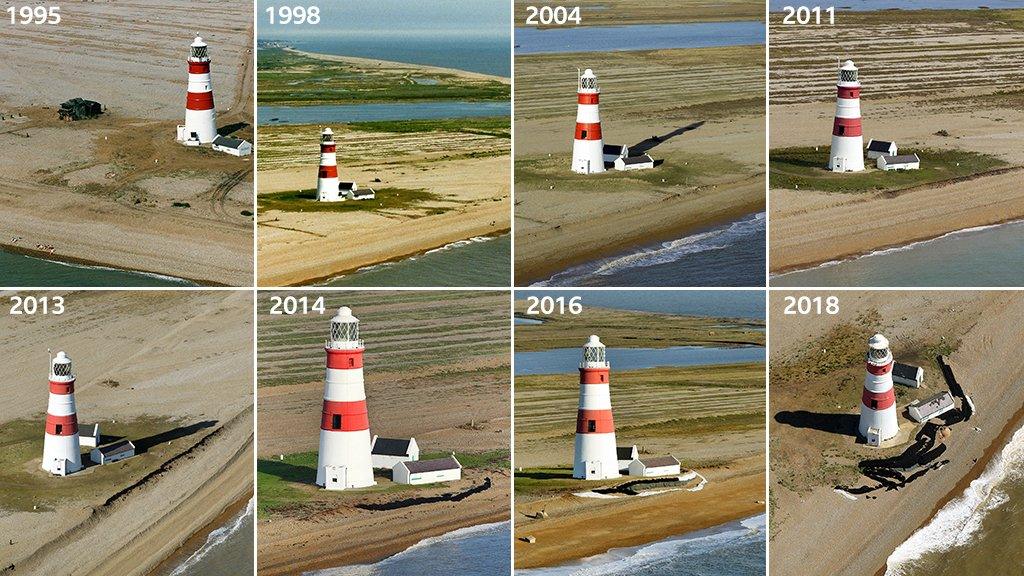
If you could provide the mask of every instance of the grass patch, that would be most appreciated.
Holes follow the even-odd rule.
[[[411,64],[408,69],[378,68],[350,63],[318,59],[277,48],[259,48],[257,55],[257,67],[259,74],[258,98],[261,104],[296,106],[329,104],[445,100],[496,101],[509,101],[511,93],[510,85],[494,80],[469,78],[437,71],[420,70]]]
[[[511,464],[510,461],[510,452],[506,448],[474,453],[470,452],[456,452],[455,456],[464,468],[470,469],[479,468],[509,468]],[[419,459],[424,460],[443,458],[450,456],[452,452],[430,452],[421,454]]]
[[[573,468],[525,468],[514,473],[514,494],[519,495],[531,495],[580,489],[585,486],[594,487],[600,487],[606,483],[579,480],[572,477]]]
[[[358,122],[346,124],[349,129],[358,131],[400,133],[455,132],[493,136],[501,138],[511,138],[510,116],[498,116],[496,117],[482,117],[439,119],[407,120]]]
[[[316,202],[316,189],[307,189],[258,195],[258,207],[259,211],[278,210],[288,212],[358,212],[388,210],[415,209],[422,203],[444,201],[443,196],[421,189],[388,188],[377,191],[377,197],[372,200],[333,202]],[[445,212],[447,209],[440,207],[431,208]]]
[[[744,165],[719,155],[690,154],[683,159],[668,159],[651,169],[628,171],[609,170],[600,174],[582,175],[570,171],[571,154],[559,154],[548,157],[516,158],[515,167],[515,185],[530,189],[548,189],[553,186],[557,189],[569,188],[580,193],[626,193],[635,191],[638,185],[665,189],[678,188],[690,188],[705,184],[724,174],[742,173],[746,171]],[[660,159],[656,148],[652,153],[652,158]]]
[[[676,419],[648,424],[619,426],[617,430],[643,436],[690,436],[752,430],[763,430],[765,426],[765,415],[763,411],[728,414],[722,414],[684,419]]]
[[[977,175],[991,170],[1008,166],[1006,162],[990,155],[955,149],[948,150],[924,149],[913,150],[921,159],[921,169],[908,171],[882,171],[871,166],[861,173],[833,173],[827,170],[829,146],[797,147],[770,150],[769,156],[771,188],[817,190],[827,192],[853,193],[868,192],[893,192],[917,186],[959,179]]]

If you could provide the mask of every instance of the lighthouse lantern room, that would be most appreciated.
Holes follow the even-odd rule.
[[[74,392],[75,377],[72,362],[65,352],[61,351],[50,361],[51,367],[49,377],[49,395],[46,419],[43,454],[41,468],[52,474],[63,476],[76,472],[82,469],[79,433]]]
[[[878,446],[896,436],[899,430],[892,373],[894,362],[887,337],[876,333],[868,342],[869,349],[866,358],[866,371],[859,424],[859,434],[871,445]]]
[[[575,439],[573,477],[578,479],[599,480],[615,478],[619,477],[619,470],[614,425],[610,401],[609,376],[610,366],[606,357],[606,347],[596,335],[591,335],[583,348],[583,357],[579,366],[580,378],[580,385],[576,435]]]
[[[828,169],[835,172],[858,172],[864,170],[864,151],[860,105],[861,86],[858,76],[858,70],[852,61],[847,60],[838,70],[837,99]]]
[[[578,105],[573,149],[572,166],[572,171],[583,174],[605,172],[603,140],[599,112],[599,96],[600,92],[594,72],[588,68],[578,75]]]
[[[371,454],[371,445],[363,375],[363,342],[359,336],[359,322],[348,307],[342,307],[331,320],[330,335],[325,347],[327,358],[316,484],[327,489],[340,490],[374,485]]]

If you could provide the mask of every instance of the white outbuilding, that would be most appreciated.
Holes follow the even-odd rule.
[[[893,382],[914,388],[919,388],[923,382],[924,376],[924,372],[923,368],[906,364],[895,362],[892,371]]]
[[[603,144],[603,155],[605,164],[612,164],[622,158],[628,157],[629,153],[627,145],[621,145]]]
[[[619,158],[614,161],[614,165],[615,169],[621,171],[645,169],[654,168],[654,161],[647,153],[637,156]]]
[[[460,480],[462,466],[454,456],[438,459],[398,462],[393,469],[393,481],[397,483],[415,485],[442,482],[447,482]]]
[[[212,148],[216,151],[227,153],[236,156],[247,156],[252,154],[252,144],[245,140],[218,135],[212,142]]]
[[[897,155],[898,148],[895,142],[876,140],[871,139],[868,144],[867,151],[867,158],[874,160],[882,155],[888,155],[893,156]]]
[[[620,472],[627,470],[631,462],[639,458],[638,446],[634,445],[632,446],[617,446],[617,451],[618,465]]]
[[[79,432],[80,446],[94,448],[98,446],[101,437],[99,424],[86,424],[79,426]]]
[[[382,438],[374,435],[371,441],[371,459],[373,468],[386,469],[393,469],[398,462],[419,461],[419,448],[414,438],[406,439]]]
[[[947,390],[928,398],[912,403],[908,408],[909,415],[917,422],[923,422],[939,416],[954,409],[955,405],[952,396]]]
[[[916,170],[920,168],[920,159],[915,153],[908,155],[880,155],[877,159],[876,164],[879,169],[887,171],[896,170]]]
[[[636,459],[631,462],[628,467],[630,476],[651,477],[674,475],[679,475],[681,470],[680,463],[675,457],[669,455],[659,457]]]
[[[136,446],[129,440],[125,440],[105,446],[94,448],[90,453],[90,458],[94,463],[102,465],[109,464],[129,458],[135,455]]]

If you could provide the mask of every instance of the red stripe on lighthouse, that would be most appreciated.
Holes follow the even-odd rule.
[[[67,382],[59,382],[49,381],[49,387],[50,393],[54,394],[63,395],[74,394],[74,387],[75,379]]]
[[[363,359],[362,357],[364,349],[342,350],[327,348],[327,368],[336,369],[354,369],[363,367]],[[334,176],[337,176],[336,166]]]
[[[862,403],[868,408],[876,410],[883,410],[892,407],[895,403],[895,391],[891,388],[884,392],[871,392],[865,389],[862,396]]]
[[[879,376],[887,374],[891,372],[893,368],[893,363],[891,362],[885,365],[881,366],[873,365],[872,363],[868,362],[866,366],[867,371],[876,376]]]
[[[601,123],[576,123],[575,138],[577,140],[602,140]]]
[[[214,108],[214,104],[212,91],[210,92],[195,93],[191,92],[187,92],[187,109],[192,110],[210,110]]]
[[[206,74],[210,72],[210,62],[188,62],[190,74]]]
[[[863,135],[862,134],[861,118],[842,118],[836,117],[834,123],[833,135],[844,137],[854,137]]]
[[[595,93],[578,93],[578,104],[582,104],[593,105],[599,104],[599,94]]]
[[[334,178],[338,177],[338,171],[337,166],[319,166],[318,178]]]
[[[323,404],[321,429],[327,431],[357,431],[368,430],[369,426],[367,410],[365,400],[348,402],[334,401],[325,400]]]
[[[580,384],[609,384],[609,368],[580,368]]]
[[[577,420],[577,434],[600,433],[610,433],[614,432],[614,425],[611,409],[601,410],[583,409],[579,409]]]
[[[859,99],[860,95],[861,87],[849,87],[837,86],[838,98],[849,99]]]
[[[46,414],[46,433],[51,435],[64,436],[70,436],[78,433],[79,429],[76,414],[72,414],[67,416],[58,416]]]
[[[336,146],[335,142],[330,144],[321,144],[321,153],[334,153],[336,150]]]

